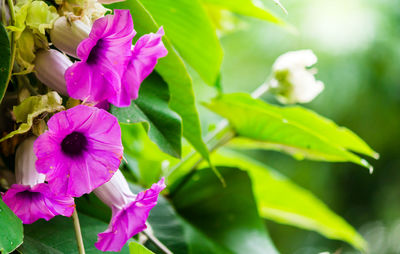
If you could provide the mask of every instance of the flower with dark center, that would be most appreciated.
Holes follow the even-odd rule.
[[[67,69],[65,76],[68,94],[73,98],[83,100],[95,104],[107,102],[119,107],[125,107],[130,105],[132,100],[136,99],[141,82],[152,72],[159,58],[166,56],[167,52],[162,41],[162,37],[165,33],[161,27],[156,34],[151,33],[141,36],[132,49],[132,40],[136,32],[133,28],[133,22],[129,10],[114,10],[114,15],[108,15],[95,21],[88,38],[82,40],[77,49],[77,54],[81,61],[77,62]]]
[[[118,168],[122,158],[123,150],[121,139],[121,132],[116,118],[104,110],[94,107],[80,105],[73,108],[55,114],[48,122],[48,130],[38,138],[34,145],[35,152],[38,159],[36,162],[36,167],[39,173],[45,174],[50,188],[57,194],[69,195],[74,197],[78,197],[93,190],[111,179],[114,173]]]
[[[19,146],[16,153],[16,162],[15,166],[16,178],[16,184],[13,184],[9,190],[3,195],[3,200],[8,207],[21,219],[24,224],[30,224],[41,218],[47,220],[49,220],[57,215],[71,216],[75,207],[73,198],[65,195],[56,195],[52,192],[47,183],[45,183],[45,175],[41,174],[36,171],[35,165],[36,157],[33,151],[33,146],[35,139],[33,137],[27,139],[22,143]]]

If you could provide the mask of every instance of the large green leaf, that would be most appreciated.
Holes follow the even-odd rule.
[[[0,104],[2,100],[6,91],[10,68],[11,54],[10,43],[8,35],[3,25],[1,23],[0,26],[0,77]]]
[[[152,209],[148,218],[148,222],[153,232],[155,237],[156,237],[175,254],[183,254],[188,253],[189,248],[184,236],[184,229],[179,219],[177,214],[174,209],[169,203],[166,199],[161,196],[160,195],[157,205]],[[148,248],[157,253],[158,249],[153,245],[147,241],[146,245]],[[131,189],[136,193],[140,192],[142,189],[135,185],[131,185]]]
[[[185,234],[185,238],[189,245],[189,254],[202,254],[206,253],[221,254],[233,254],[233,252],[222,246],[218,244],[212,240],[199,230],[189,223],[182,218],[180,219],[182,226],[183,224]]]
[[[234,253],[277,253],[269,237],[262,220],[259,216],[256,203],[254,199],[250,180],[246,172],[233,168],[220,168],[219,169],[226,182],[226,187],[223,187],[211,170],[201,170],[196,173],[187,184],[182,187],[173,197],[174,204],[180,214],[192,224],[211,239],[228,249]]]
[[[264,165],[238,153],[224,151],[220,151],[212,156],[212,160],[215,165],[237,167],[248,172],[253,184],[253,190],[257,203],[260,214],[265,218],[281,223],[316,231],[329,238],[341,240],[348,242],[358,249],[365,250],[366,244],[362,237],[343,219],[330,210],[325,204],[308,191],[298,186],[276,171]]]
[[[354,154],[349,150],[376,157],[377,155],[368,145],[352,132],[342,127],[339,127],[331,121],[320,116],[315,113],[300,107],[282,107],[271,105],[260,100],[251,98],[248,94],[237,93],[223,96],[214,100],[207,107],[222,116],[228,119],[239,135],[245,138],[250,139],[255,142],[241,142],[239,145],[286,151],[298,158],[306,158],[318,160],[335,161],[348,161],[356,163],[372,170],[372,168],[367,161]]]
[[[57,216],[48,222],[41,220],[29,225],[24,225],[25,232],[25,236],[28,236],[29,241],[25,242],[22,246],[22,253],[27,254],[58,253],[66,253],[71,254],[78,253],[72,219],[60,216]],[[87,254],[96,253],[105,253],[95,248],[94,244],[97,240],[97,234],[106,230],[107,224],[101,221],[79,213],[79,217],[85,249]],[[128,254],[129,250],[127,246],[124,246],[120,253],[124,253]]]
[[[222,49],[214,28],[199,0],[140,0],[149,11],[157,23],[164,26],[166,34],[188,64],[189,64],[196,70],[206,83],[210,85],[215,85],[219,73],[222,60]]]
[[[234,12],[238,14],[252,17],[271,22],[276,24],[283,25],[286,23],[267,9],[256,6],[252,0],[201,0],[206,4],[214,6]]]
[[[141,86],[138,99],[132,102],[131,107],[120,108],[112,106],[111,109],[111,113],[117,117],[120,123],[127,125],[138,123],[142,123],[147,131],[150,138],[153,141],[159,146],[161,150],[173,156],[177,157],[181,157],[181,137],[182,133],[181,126],[181,120],[179,116],[167,106],[170,98],[167,84],[163,81],[161,77],[154,73],[144,81]]]
[[[168,51],[168,55],[165,57],[160,59],[156,67],[157,72],[159,73],[168,84],[171,98],[169,104],[170,108],[176,112],[181,116],[183,124],[183,135],[195,148],[204,158],[209,159],[208,150],[202,139],[201,132],[200,121],[195,103],[195,99],[192,84],[192,80],[182,59],[175,50],[165,35],[163,41]],[[118,9],[130,9],[135,25],[135,29],[139,36],[148,33],[157,31],[159,27],[151,15],[138,0],[131,0],[117,3],[108,6],[109,8]]]
[[[21,220],[10,210],[4,202],[0,198],[0,253],[10,253],[15,249],[22,243],[23,239],[23,229]]]

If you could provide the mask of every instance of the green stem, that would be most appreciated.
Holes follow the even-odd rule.
[[[6,87],[7,87],[11,79],[13,69],[16,53],[16,32],[12,31],[11,34],[11,45],[10,43],[11,49],[11,58],[9,71],[8,76],[6,83]],[[8,0],[9,9],[10,15],[10,24],[13,26],[15,26],[15,17],[13,0]]]
[[[85,254],[85,251],[82,237],[80,225],[78,215],[76,209],[75,207],[75,209],[72,216],[73,220],[75,233],[77,244],[79,254]]]
[[[207,135],[205,139],[206,144],[208,144],[209,148],[209,152],[211,153],[220,147],[224,145],[234,138],[236,135],[232,127],[226,119],[220,121],[215,130]],[[171,187],[169,196],[172,197],[192,178],[201,162],[205,159],[201,157],[198,161],[196,161],[190,169],[188,173],[176,184]],[[259,98],[269,90],[270,86],[268,82],[265,82],[259,86],[251,95],[254,98]],[[188,161],[189,161],[196,155],[196,151],[192,151],[167,173],[167,177]],[[222,135],[222,136],[214,145],[210,145],[210,142]]]

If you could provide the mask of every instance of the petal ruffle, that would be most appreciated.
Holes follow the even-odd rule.
[[[150,210],[157,204],[157,200],[160,192],[165,188],[164,179],[162,179],[157,183],[152,185],[150,189],[139,193],[136,197],[136,199],[120,210],[114,212],[113,217],[107,230],[99,234],[98,235],[98,240],[95,244],[96,248],[102,251],[120,251],[126,242],[133,236],[146,229],[146,221],[149,215]]]
[[[137,99],[139,89],[142,82],[154,69],[157,63],[158,59],[166,56],[168,52],[164,45],[162,41],[162,37],[164,34],[163,26],[162,28],[161,26],[157,33],[146,34],[139,39],[135,45],[132,52],[132,57],[130,62],[124,75],[122,80],[123,96],[122,103],[118,106],[129,106],[131,100]]]
[[[71,216],[75,207],[73,198],[66,196],[57,196],[52,193],[47,184],[43,183],[36,185],[33,187],[23,185],[15,184],[7,191],[3,197],[3,200],[10,209],[21,219],[24,224],[30,224],[41,218],[47,220],[49,220],[57,215]]]

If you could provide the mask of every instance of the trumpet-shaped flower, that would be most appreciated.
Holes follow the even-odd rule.
[[[98,235],[98,241],[94,244],[99,250],[106,251],[119,251],[130,238],[140,232],[146,229],[146,221],[149,215],[150,210],[156,205],[159,193],[165,188],[164,179],[162,179],[157,183],[153,184],[150,189],[148,189],[135,195],[130,190],[128,184],[120,171],[117,171],[111,180],[98,188],[94,192],[102,201],[112,209],[112,218],[107,230],[99,234]]]
[[[34,68],[36,77],[43,83],[54,90],[63,95],[67,95],[67,91],[64,76],[65,72],[72,64],[68,57],[58,51],[53,49],[47,50],[40,50],[37,54],[34,62],[35,66]]]
[[[84,39],[79,45],[77,49],[77,54],[81,61],[77,62],[66,71],[65,76],[68,92],[71,97],[96,104],[106,101],[119,107],[129,106],[132,99],[136,99],[140,84],[153,70],[158,58],[165,56],[167,52],[161,40],[164,31],[161,29],[155,34],[144,35],[132,49],[132,40],[136,32],[134,31],[132,19],[128,10],[115,10],[113,15],[108,15],[95,21],[88,38]]]
[[[68,92],[71,97],[95,103],[107,100],[119,104],[113,100],[116,100],[121,92],[121,78],[131,57],[131,50],[132,40],[135,34],[131,16],[129,10],[115,10],[113,15],[108,15],[95,21],[88,38],[84,39],[79,45],[77,49],[77,54],[81,61],[77,62],[69,68],[65,74]]]
[[[48,184],[44,183],[45,179],[45,175],[41,174],[36,171],[35,165],[36,157],[33,151],[33,145],[35,138],[29,138],[22,143],[18,148],[16,154],[16,162],[15,166],[16,178],[17,183],[12,185],[10,189],[3,195],[3,200],[8,207],[21,219],[24,224],[30,224],[41,218],[48,220],[57,215],[71,216],[75,207],[73,198],[65,195],[55,195],[50,189]]]
[[[110,180],[115,171],[118,169],[123,153],[123,149],[121,141],[121,131],[116,118],[104,110],[93,107],[79,105],[68,110],[57,113],[48,121],[48,130],[37,139],[34,145],[34,150],[37,157],[36,166],[39,173],[45,174],[50,187],[56,194],[62,194],[77,197],[89,192]]]
[[[288,52],[278,57],[273,66],[273,76],[270,82],[270,91],[276,95],[279,101],[289,104],[298,102],[305,103],[312,101],[324,88],[324,84],[322,82],[315,79],[314,74],[316,73],[315,69],[306,69],[317,63],[317,58],[311,50],[300,50],[296,51]]]

